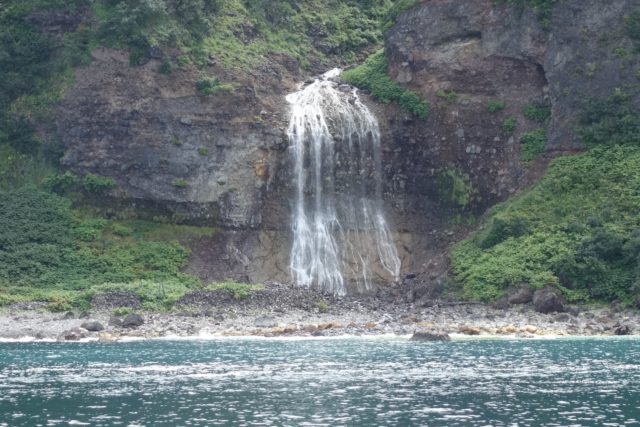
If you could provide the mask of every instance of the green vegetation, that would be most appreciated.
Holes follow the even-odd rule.
[[[638,266],[640,251],[640,195],[637,191],[640,186],[640,147],[615,146],[610,148],[597,148],[578,156],[558,158],[553,161],[546,176],[534,189],[513,200],[498,206],[492,210],[484,230],[474,237],[459,244],[452,253],[453,268],[467,298],[490,301],[500,297],[507,287],[527,283],[537,288],[552,285],[559,287],[570,300],[627,300],[640,292],[640,270]]]
[[[103,193],[115,188],[117,186],[113,178],[107,177],[103,177],[95,175],[90,173],[86,175],[83,180],[82,185],[85,190],[90,193],[99,194]]]
[[[548,121],[551,116],[551,107],[543,105],[539,105],[533,104],[524,107],[522,112],[524,117],[529,120],[535,122],[540,123],[544,123]]]
[[[494,208],[487,216],[486,225],[481,232],[456,246],[451,255],[453,268],[463,296],[488,302],[499,298],[507,288],[525,283],[537,288],[549,285],[558,287],[570,301],[632,301],[640,296],[640,182],[640,115],[633,105],[633,96],[617,89],[610,98],[587,100],[577,132],[589,149],[585,154],[552,160],[546,175],[537,186],[518,197]],[[523,152],[528,153],[527,145],[543,147],[544,131],[538,130],[523,136]]]
[[[583,113],[580,118],[580,125],[578,129],[578,134],[587,146],[630,144],[640,146],[640,115],[633,102],[633,94],[617,89],[609,98],[594,98],[586,101]]]
[[[450,91],[438,90],[436,94],[436,96],[447,101],[453,102],[458,100],[459,95],[454,91]]]
[[[397,83],[389,78],[387,74],[388,62],[383,50],[381,50],[368,58],[365,63],[353,69],[345,71],[342,76],[343,80],[355,86],[369,91],[374,98],[380,102],[385,103],[397,102],[404,111],[413,114],[422,119],[426,119],[429,114],[429,103],[420,99],[417,94],[403,88]]]
[[[198,150],[199,155],[203,156],[204,157],[208,156],[209,153],[209,149],[206,147],[199,147]]]
[[[547,142],[546,132],[542,128],[534,131],[525,133],[521,136],[520,144],[521,142],[520,159],[525,162],[528,162],[533,160],[543,153]]]
[[[265,289],[263,285],[255,285],[233,282],[223,282],[225,283],[220,283],[209,285],[207,289],[214,291],[222,291],[226,292],[230,295],[236,300],[240,301],[245,300],[249,298],[257,292],[263,291]]]
[[[214,95],[222,93],[230,93],[234,91],[233,85],[222,83],[218,78],[214,77],[206,77],[208,78],[203,78],[197,81],[196,88],[199,94],[205,96]]]
[[[640,9],[638,9],[626,16],[624,20],[624,30],[626,35],[634,41],[636,49],[635,48],[636,52],[640,52]]]
[[[455,169],[448,168],[442,171],[437,176],[439,199],[451,207],[458,209],[464,209],[470,205],[474,191],[472,186],[469,182],[469,178],[461,174]]]
[[[506,105],[504,101],[494,100],[490,100],[487,105],[488,111],[492,113],[496,113],[497,112],[505,109]]]
[[[507,117],[502,124],[501,128],[503,132],[507,135],[512,135],[514,132],[517,126],[517,122],[515,118],[511,117]]]
[[[188,186],[188,182],[184,179],[177,179],[173,181],[173,185],[178,188],[185,188]]]
[[[56,307],[64,307],[63,301],[76,306],[90,292],[99,292],[104,283],[121,283],[122,289],[131,290],[140,285],[147,290],[155,282],[163,287],[191,288],[199,284],[198,280],[181,273],[190,251],[172,239],[176,236],[187,236],[192,227],[181,227],[137,221],[120,223],[97,218],[84,218],[72,211],[68,200],[55,194],[34,187],[26,186],[19,189],[0,193],[2,200],[0,207],[0,292],[2,303],[34,299],[54,302]],[[196,235],[213,233],[211,229],[197,230]],[[167,292],[168,297],[162,297],[165,304],[175,292]]]

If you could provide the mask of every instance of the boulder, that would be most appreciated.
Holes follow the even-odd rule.
[[[82,322],[81,327],[91,332],[97,332],[101,331],[105,329],[103,325],[100,322],[93,320],[90,321]]]
[[[630,335],[632,332],[632,328],[627,324],[623,324],[619,326],[617,326],[614,330],[614,334],[620,336]]]
[[[409,341],[426,342],[444,342],[452,340],[447,333],[434,331],[415,331],[413,335]]]
[[[81,339],[86,338],[86,330],[82,328],[77,327],[63,332],[57,337],[57,341],[77,341]]]
[[[111,316],[109,319],[108,324],[109,326],[122,327],[123,320],[118,317],[114,316]]]
[[[479,328],[471,326],[465,325],[458,327],[458,329],[459,333],[467,335],[480,335],[481,331]]]
[[[140,315],[133,313],[131,313],[126,316],[122,322],[122,327],[129,328],[136,328],[144,324],[144,320]]]
[[[270,328],[278,326],[278,322],[274,317],[268,316],[263,316],[256,318],[254,322],[254,326],[258,328]]]
[[[515,292],[508,296],[508,302],[515,305],[520,304],[527,304],[533,301],[534,293],[528,285],[524,285],[519,288]]]
[[[565,307],[563,299],[557,290],[549,287],[535,291],[533,298],[533,303],[536,311],[545,314],[556,312],[565,312]]]

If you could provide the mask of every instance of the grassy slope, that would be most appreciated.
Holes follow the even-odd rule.
[[[617,90],[609,99],[586,101],[578,132],[588,148],[584,154],[554,160],[542,181],[531,190],[494,208],[487,216],[485,228],[481,232],[458,245],[452,252],[452,267],[466,298],[491,301],[501,296],[507,288],[525,283],[537,288],[550,285],[559,287],[569,299],[575,301],[633,301],[640,296],[640,168],[640,114],[632,101],[639,96]]]

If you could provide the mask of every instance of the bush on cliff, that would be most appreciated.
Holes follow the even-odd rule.
[[[387,73],[388,61],[383,50],[381,50],[371,56],[360,66],[344,72],[342,76],[343,80],[353,85],[362,89],[368,90],[373,97],[380,102],[385,103],[397,102],[403,110],[424,119],[428,118],[429,112],[429,103],[423,100],[415,93],[403,88],[389,77]]]
[[[538,288],[548,285],[558,286],[569,300],[627,300],[640,291],[640,215],[640,146],[614,146],[610,148],[599,147],[581,155],[554,159],[546,175],[536,187],[513,200],[497,206],[491,211],[484,229],[480,233],[456,246],[452,253],[452,263],[457,280],[463,285],[463,295],[468,298],[491,301],[501,296],[506,288],[526,283]]]

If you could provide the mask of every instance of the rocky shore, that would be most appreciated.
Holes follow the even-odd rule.
[[[143,311],[133,295],[102,295],[95,297],[92,310],[81,313],[53,313],[46,310],[44,303],[21,304],[5,307],[0,312],[0,340],[21,341],[69,341],[92,340],[111,342],[126,339],[147,339],[179,337],[205,338],[224,337],[299,337],[368,336],[383,335],[412,336],[416,339],[446,340],[460,336],[536,338],[542,337],[640,334],[640,310],[616,306],[602,307],[561,306],[548,313],[539,313],[532,302],[520,304],[504,303],[491,305],[454,301],[432,300],[428,303],[419,299],[411,291],[401,297],[391,292],[363,297],[338,298],[286,285],[271,283],[264,290],[239,301],[227,292],[198,291],[183,297],[170,312],[160,313]]]

